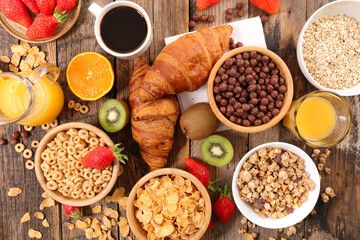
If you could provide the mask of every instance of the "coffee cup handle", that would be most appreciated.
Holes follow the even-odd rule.
[[[98,17],[98,14],[99,16],[102,10],[102,6],[101,8],[98,4],[95,3],[92,3],[88,9],[95,17]]]

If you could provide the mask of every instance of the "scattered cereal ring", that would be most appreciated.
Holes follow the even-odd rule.
[[[23,152],[25,149],[25,145],[21,143],[19,143],[15,145],[15,151],[19,153]]]
[[[53,120],[48,123],[50,123],[50,127],[53,128],[58,126],[58,120],[56,119]]]
[[[74,100],[70,100],[68,103],[68,107],[69,109],[73,109],[75,105],[75,101]]]
[[[33,127],[31,126],[24,126],[24,129],[27,131],[32,131],[33,129]]]
[[[25,164],[26,169],[30,170],[34,169],[34,165],[35,166],[33,161],[31,160],[27,160]]]
[[[79,103],[75,103],[74,108],[75,111],[80,111],[82,105]]]
[[[32,157],[33,156],[33,152],[29,149],[25,149],[23,152],[23,157],[27,159]]]
[[[48,123],[44,123],[46,124],[41,125],[42,129],[47,130],[51,129],[50,128],[50,124]]]
[[[31,145],[33,148],[37,148],[39,144],[39,141],[35,140],[31,143]]]
[[[82,105],[80,109],[80,112],[83,114],[85,114],[89,112],[89,107],[85,105]]]

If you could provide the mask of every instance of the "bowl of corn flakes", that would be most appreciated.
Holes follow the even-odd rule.
[[[81,158],[98,146],[114,147],[113,141],[102,131],[98,128],[89,124],[77,122],[72,122],[57,126],[51,130],[43,137],[38,146],[35,156],[35,168],[36,176],[42,188],[53,199],[61,203],[73,206],[85,206],[90,205],[104,198],[111,190],[115,184],[118,177],[122,172],[122,168],[116,158],[111,165],[104,169],[83,168]]]
[[[320,175],[312,159],[301,149],[291,144],[280,142],[271,142],[256,147],[249,151],[240,161],[234,172],[232,183],[232,190],[235,203],[240,212],[249,220],[257,225],[267,228],[274,229],[284,228],[294,225],[304,219],[314,208],[320,193]]]
[[[156,239],[185,239],[196,240],[201,238],[207,229],[211,218],[211,201],[208,192],[202,183],[195,177],[191,174],[183,170],[171,168],[166,168],[151,172],[139,180],[133,188],[128,198],[127,211],[127,216],[131,230],[139,240]]]

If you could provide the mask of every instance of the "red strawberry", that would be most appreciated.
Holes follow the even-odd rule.
[[[225,186],[223,190],[211,184],[208,188],[209,189],[215,191],[219,190],[221,194],[219,198],[217,199],[213,205],[213,209],[216,216],[221,223],[226,224],[227,224],[235,212],[235,205],[232,199],[231,198],[231,194],[228,190],[227,185]],[[214,181],[217,182],[218,180]]]
[[[66,14],[62,14],[55,11],[54,15],[38,15],[35,19],[33,23],[28,29],[26,33],[26,36],[30,39],[39,39],[53,37],[51,36],[55,35],[58,22],[62,23],[66,20],[67,16]]]
[[[208,229],[214,229],[215,227],[215,223],[211,220],[209,224]]]
[[[217,4],[221,2],[221,0],[197,0],[196,3],[197,8],[202,11],[203,10],[204,10],[209,7]]]
[[[33,22],[33,21],[28,12],[25,5],[19,0],[0,0],[0,10],[2,11],[6,18],[7,18],[27,28],[30,27]]]
[[[184,161],[185,164],[189,172],[197,178],[206,186],[210,185],[209,184],[208,180],[210,180],[210,172],[208,167],[204,164],[199,162],[192,158],[186,158]]]
[[[39,8],[38,8],[35,0],[21,0],[29,9],[29,10],[35,14],[39,14],[40,12]]]
[[[66,214],[67,215],[75,219],[80,219],[83,215],[83,211],[82,207],[76,207],[63,204],[63,207]]]
[[[125,154],[121,154],[121,153],[124,149],[123,147],[121,148],[118,147],[122,144],[118,144],[113,148],[108,149],[110,148],[103,147],[101,146],[97,147],[87,154],[81,159],[81,161],[84,167],[87,168],[89,167],[99,169],[103,169],[107,167],[112,163],[115,158],[117,158],[120,162],[125,164],[124,160],[128,160],[128,158]]]
[[[36,0],[36,3],[41,13],[47,15],[51,15],[55,12],[54,11],[56,4],[56,0]]]
[[[280,4],[279,0],[250,0],[251,3],[257,7],[261,9],[270,14],[275,14],[279,12],[280,8]]]
[[[58,12],[66,12],[64,13],[68,12],[74,8],[76,4],[76,0],[57,0],[57,4],[56,5]]]

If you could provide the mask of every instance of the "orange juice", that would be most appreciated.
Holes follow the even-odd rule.
[[[304,100],[299,107],[298,110],[295,121],[300,135],[306,139],[320,140],[325,138],[329,136],[333,132],[336,122],[336,112],[331,102],[325,98],[314,96],[315,97],[310,97]]]
[[[58,83],[52,80],[46,75],[38,80],[33,86],[34,90],[34,103],[29,113],[25,118],[18,122],[19,124],[33,126],[39,126],[57,117],[60,113],[63,107],[64,101],[64,94],[62,89]],[[4,78],[0,78],[0,112],[3,118],[10,119],[14,119],[19,117],[24,114],[28,107],[30,95],[24,83],[18,79],[9,77]],[[19,75],[25,76],[30,73],[22,73]]]

